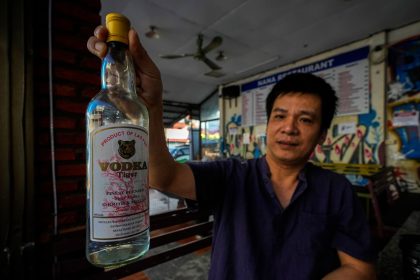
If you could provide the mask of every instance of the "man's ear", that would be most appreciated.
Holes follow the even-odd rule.
[[[320,145],[322,145],[326,138],[327,134],[327,130],[323,130],[325,131],[322,131],[318,141],[319,146]]]

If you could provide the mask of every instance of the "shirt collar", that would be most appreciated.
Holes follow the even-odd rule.
[[[271,172],[266,159],[266,158],[265,154],[261,159],[260,157],[259,166],[261,174],[264,185],[264,186],[269,195],[277,200],[274,191],[271,181]],[[290,205],[308,188],[308,182],[307,178],[308,174],[308,170],[310,169],[311,163],[307,162],[300,172],[299,171],[298,180],[298,184],[294,193],[291,198]]]
[[[270,177],[271,179],[271,172],[266,159],[266,158],[265,154],[264,156],[260,158],[260,164],[259,162],[260,169],[263,175],[267,175],[269,179]],[[312,164],[309,162],[307,162],[298,175],[298,180],[306,182],[307,180],[307,175],[308,170]]]

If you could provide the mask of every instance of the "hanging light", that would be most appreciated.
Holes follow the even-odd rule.
[[[224,55],[224,51],[219,51],[218,54],[215,59],[218,61],[222,61],[227,59],[227,56]]]
[[[160,36],[158,32],[157,31],[157,27],[153,25],[149,26],[150,30],[149,31],[145,33],[146,37],[153,39],[159,39]]]

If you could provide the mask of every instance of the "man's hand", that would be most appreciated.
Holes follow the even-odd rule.
[[[162,84],[160,72],[148,55],[146,51],[141,44],[137,33],[132,29],[128,33],[129,51],[132,56],[136,74],[137,92],[139,96],[144,102],[148,109],[150,118],[149,131],[149,172],[150,186],[154,187],[164,192],[173,193],[181,197],[192,199],[196,199],[195,188],[195,182],[192,171],[188,165],[175,162],[172,157],[167,148],[162,120],[163,116],[162,93]],[[107,46],[105,42],[109,31],[103,26],[98,26],[94,32],[94,36],[90,37],[87,43],[87,47],[91,53],[102,59],[106,56]]]
[[[348,279],[351,280],[372,280],[376,279],[376,275],[374,265],[360,260],[353,257],[341,251],[338,251],[338,255],[341,263],[341,266],[323,278],[323,280],[331,280],[335,279],[344,280]]]
[[[161,112],[162,100],[162,84],[160,72],[143,47],[135,30],[131,29],[128,34],[129,44],[129,51],[133,57],[133,61],[136,73],[137,93],[141,99],[142,99],[149,110],[157,109]],[[104,26],[99,26],[94,30],[94,35],[89,38],[87,43],[87,47],[90,52],[102,59],[105,57],[107,50],[107,46],[105,42],[109,31]]]

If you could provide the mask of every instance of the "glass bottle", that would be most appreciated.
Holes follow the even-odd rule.
[[[136,92],[135,73],[132,59],[128,51],[128,32],[131,24],[128,19],[118,13],[111,13],[106,16],[106,25],[109,32],[107,42],[108,52],[102,63],[101,74],[101,91],[89,102],[86,113],[87,151],[87,192],[86,257],[95,266],[106,267],[119,266],[136,260],[148,251],[150,239],[149,228],[148,157],[148,133],[149,121],[148,112],[145,106],[138,98]]]

